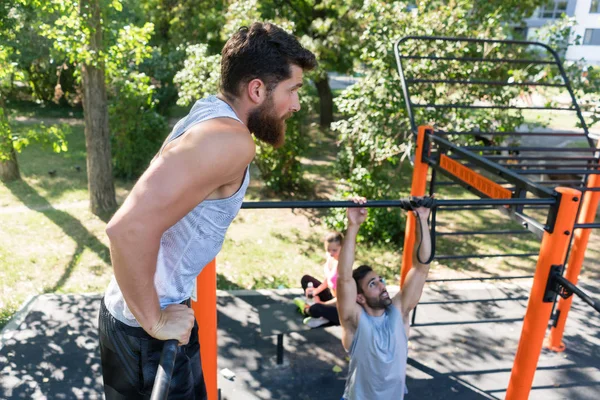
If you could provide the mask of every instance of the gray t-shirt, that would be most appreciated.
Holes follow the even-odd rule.
[[[405,383],[408,343],[401,313],[395,306],[389,305],[382,316],[378,317],[371,316],[363,309],[359,318],[358,326],[349,351],[350,357],[349,371],[343,398],[349,400],[403,400],[405,392]]]
[[[221,249],[226,231],[241,207],[250,177],[247,167],[243,182],[236,193],[226,199],[204,200],[162,235],[158,254],[154,281],[161,308],[164,308],[170,304],[178,304],[190,297],[195,284],[195,279],[206,265],[216,256]],[[241,122],[231,107],[214,95],[196,102],[189,114],[177,123],[165,144],[181,136],[195,125],[214,118],[230,118]],[[117,282],[114,276],[107,289],[104,299],[108,311],[118,320],[130,326],[138,327],[140,326],[126,304]]]

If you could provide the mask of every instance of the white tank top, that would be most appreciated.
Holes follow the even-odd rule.
[[[167,305],[179,303],[189,298],[195,286],[195,280],[206,264],[216,257],[222,246],[226,231],[241,207],[245,193],[249,183],[249,171],[246,167],[244,179],[238,191],[229,198],[214,200],[204,200],[162,235],[158,255],[154,280],[161,308],[165,309]],[[241,122],[231,107],[214,95],[196,102],[189,114],[177,123],[165,144],[186,133],[192,126],[214,118],[231,118]],[[118,320],[130,326],[138,327],[140,326],[126,304],[114,275],[105,294],[104,301],[109,312]]]

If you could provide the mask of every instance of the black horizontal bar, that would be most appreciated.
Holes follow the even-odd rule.
[[[501,276],[482,277],[462,278],[458,278],[436,279],[426,280],[427,283],[444,282],[470,281],[474,281],[497,280],[502,280],[525,279],[529,279],[534,277],[534,275],[527,275],[525,276],[505,276],[507,277]]]
[[[436,236],[449,236],[470,235],[497,235],[512,234],[530,234],[531,232],[527,230],[492,230],[490,231],[470,231],[448,232],[442,232],[436,231]]]
[[[503,167],[483,157],[473,153],[466,147],[458,147],[446,139],[434,135],[428,134],[427,137],[428,138],[446,152],[451,151],[453,155],[459,155],[468,161],[472,162],[492,173],[495,175],[527,190],[539,197],[552,196],[553,194],[547,189],[533,184],[523,177],[506,168]],[[437,166],[441,172],[445,170],[438,166]]]
[[[530,297],[522,296],[523,297],[505,298],[481,299],[475,299],[453,300],[434,301],[424,302],[419,302],[418,304],[419,306],[426,305],[455,304],[481,303],[488,303],[492,302],[492,303],[504,301],[519,301],[528,300]]]
[[[583,223],[581,224],[574,224],[574,229],[583,229],[596,228],[600,228],[600,223]]]
[[[479,254],[459,255],[445,255],[435,256],[435,260],[444,260],[465,259],[478,258],[515,257],[527,257],[536,256],[540,253],[508,253],[506,254]]]
[[[526,147],[504,146],[465,146],[460,148],[467,149],[473,151],[516,151],[539,152],[588,152],[594,153],[600,151],[595,148],[563,148],[541,147]],[[518,156],[515,158],[519,158]]]
[[[464,211],[473,211],[488,210],[497,209],[495,208],[499,206],[487,205],[483,205],[485,206],[447,206],[437,211]]]
[[[563,169],[565,170],[557,169],[545,169],[531,170],[526,170],[518,171],[518,174],[523,175],[541,174],[552,175],[568,174],[579,175],[591,175],[600,174],[600,170],[594,169]]]
[[[488,59],[481,58],[467,57],[448,57],[426,56],[405,56],[399,55],[400,58],[409,59],[420,59],[441,60],[445,60],[450,61],[454,60],[461,61],[478,62],[507,63],[515,63],[538,64],[542,64],[546,65],[551,64],[557,65],[555,61],[538,60],[516,59],[488,58]]]
[[[600,187],[583,187],[578,189],[582,191],[583,192],[600,192]]]
[[[563,84],[544,83],[538,82],[511,82],[499,81],[477,80],[457,80],[435,79],[407,79],[406,82],[409,83],[447,83],[454,84],[477,85],[506,86],[535,86],[558,87],[564,87],[567,85]]]
[[[355,203],[351,201],[255,201],[242,203],[241,209],[272,209],[295,208],[353,208],[358,207],[381,208],[391,208],[396,207],[401,208],[403,203],[399,200],[369,200],[363,205]],[[540,199],[523,199],[519,198],[511,199],[491,199],[486,198],[482,199],[460,200],[436,200],[436,204],[438,208],[449,206],[468,206],[491,205],[495,206],[512,205],[554,205],[556,201],[554,198]]]
[[[544,185],[556,185],[554,186],[563,185],[573,185],[578,186],[583,184],[583,180],[548,180],[546,181],[533,181],[533,183]]]
[[[572,292],[578,296],[585,302],[589,305],[593,307],[596,311],[600,312],[600,303],[589,296],[566,278],[560,275],[555,275],[555,279],[559,281],[563,286],[568,288]]]
[[[523,318],[513,318],[511,319],[487,319],[481,320],[459,321],[438,322],[424,323],[416,323],[410,326],[415,327],[439,326],[458,325],[480,324],[487,323],[509,323],[518,322],[523,320]]]
[[[521,160],[527,160],[531,161],[534,160],[538,160],[545,161],[543,160],[554,161],[599,161],[600,159],[595,157],[571,157],[565,156],[561,157],[541,156],[522,156],[518,154],[513,155],[485,155],[484,158],[492,160],[512,160],[516,159]]]
[[[570,164],[562,163],[558,164],[546,163],[530,163],[524,162],[522,163],[498,163],[501,165],[511,169],[535,167],[542,168],[540,167],[549,168],[559,168],[563,167],[576,168],[596,168],[600,167],[600,164],[595,163],[583,164]]]
[[[444,132],[440,131],[436,131],[436,133],[457,135],[461,135],[502,136],[537,136],[560,137],[582,137],[588,139],[584,132],[579,133],[575,132],[551,132],[553,133],[545,132],[520,132],[516,131],[506,132],[480,132],[470,131],[466,132],[460,131],[448,131]]]
[[[444,108],[473,109],[504,109],[527,110],[553,110],[574,111],[578,111],[574,108],[554,107],[529,106],[523,107],[514,106],[494,105],[478,105],[460,104],[462,103],[454,104],[436,104],[432,103],[420,104],[411,103],[410,105],[416,108]]]

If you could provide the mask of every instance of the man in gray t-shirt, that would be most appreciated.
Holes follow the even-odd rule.
[[[356,237],[361,224],[366,220],[367,208],[348,208],[348,227],[338,262],[337,305],[343,330],[342,343],[345,349],[350,355],[349,372],[343,399],[348,400],[402,400],[406,389],[405,385],[409,320],[408,316],[419,301],[430,266],[418,261],[429,259],[431,251],[431,241],[429,230],[423,235],[420,228],[428,226],[429,209],[421,207],[413,210],[417,219],[416,242],[421,242],[421,246],[415,246],[413,257],[413,266],[407,276],[401,291],[391,299],[383,280],[370,266],[362,265],[352,271],[355,255]],[[363,204],[367,201],[363,198],[356,198],[355,202]]]

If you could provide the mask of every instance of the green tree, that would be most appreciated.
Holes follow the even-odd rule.
[[[338,173],[343,184],[339,190],[339,196],[362,195],[372,199],[397,198],[408,193],[408,188],[397,187],[401,159],[406,160],[412,151],[412,135],[393,51],[393,44],[402,37],[413,35],[445,36],[501,39],[507,37],[510,22],[517,22],[530,15],[543,0],[505,1],[457,0],[448,1],[426,0],[410,3],[400,1],[386,2],[367,0],[354,16],[362,25],[362,33],[359,39],[360,61],[365,78],[348,89],[338,98],[337,105],[345,117],[332,125],[340,137],[341,147],[338,158]],[[509,131],[522,124],[525,119],[518,113],[507,113],[502,110],[475,111],[419,108],[415,114],[416,121],[422,124],[432,122],[440,129],[462,131],[471,129]],[[517,77],[523,71],[502,65],[463,63],[451,60],[435,62],[427,59],[406,61],[407,73],[434,78],[462,80],[471,79],[506,80]],[[484,100],[504,105],[518,94],[518,87],[483,87],[476,85],[438,85],[416,84],[411,88],[419,97],[413,100],[424,103],[456,102],[465,103]],[[407,41],[401,50],[406,54],[473,57],[518,56],[518,49],[491,45],[483,46],[461,42],[427,42]],[[403,234],[403,218],[399,210],[371,210],[364,233],[372,241],[401,243]],[[338,229],[343,229],[343,219],[338,212],[333,212],[328,222]]]
[[[316,55],[319,62],[319,69],[310,75],[318,92],[319,106],[320,126],[328,129],[333,121],[334,113],[333,96],[329,83],[328,72],[350,73],[354,66],[358,50],[358,39],[361,27],[356,13],[363,1],[333,0],[263,0],[259,2],[260,15],[265,18],[273,20],[277,18],[283,19],[293,22],[292,32],[301,39],[302,43]]]
[[[20,35],[23,25],[18,19],[23,13],[23,5],[17,1],[6,1],[0,7],[0,180],[6,182],[20,179],[19,167],[17,157],[17,153],[32,142],[37,142],[49,145],[57,152],[66,151],[67,147],[65,138],[66,128],[53,127],[47,128],[43,126],[37,129],[30,129],[18,135],[10,127],[5,101],[6,94],[11,91],[14,80],[25,81],[24,74],[18,67],[17,56],[18,50],[12,47],[16,42],[16,38]]]

